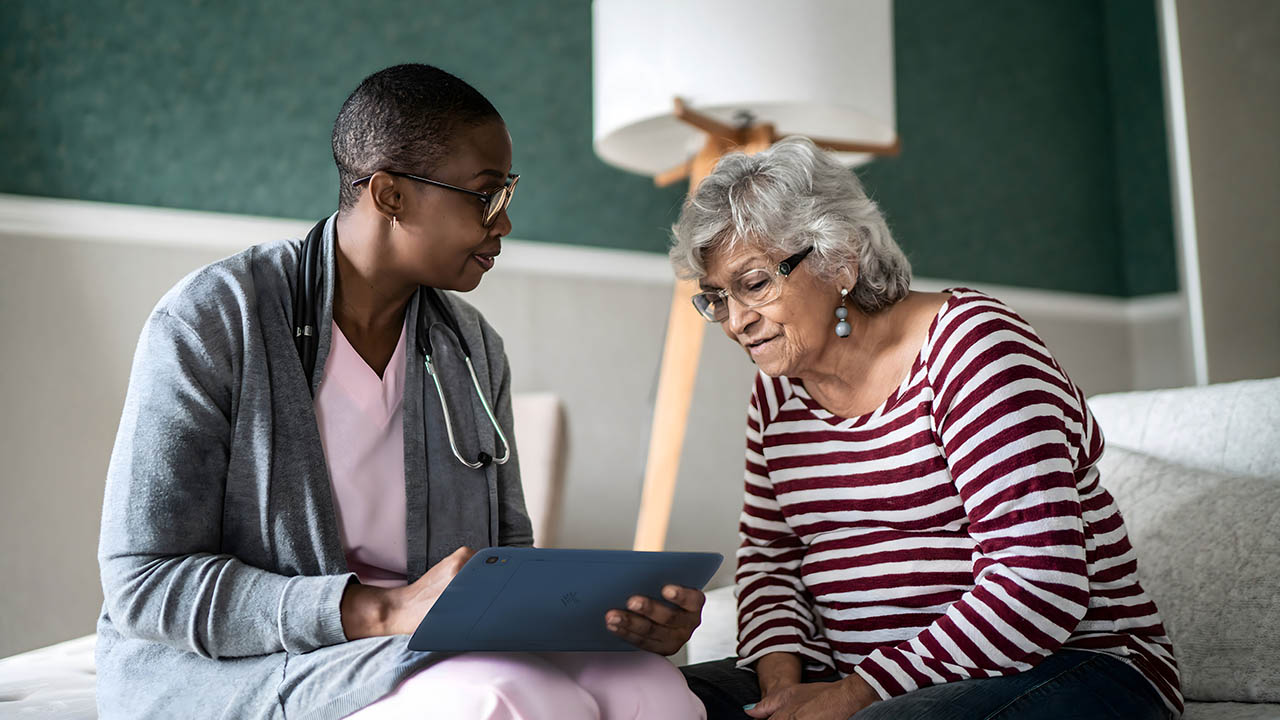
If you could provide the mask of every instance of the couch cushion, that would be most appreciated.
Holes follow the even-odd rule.
[[[1213,701],[1280,702],[1280,475],[1258,478],[1193,469],[1113,445],[1107,449],[1100,464],[1103,485],[1116,497],[1138,557],[1140,580],[1160,609],[1180,663],[1184,693],[1188,700]]]
[[[1280,716],[1280,705],[1270,704],[1224,703],[1188,703],[1181,720],[1277,720]]]
[[[1120,446],[1187,466],[1254,477],[1274,477],[1280,469],[1280,377],[1169,390],[1108,394],[1089,398],[1089,404],[1110,447]]]
[[[558,538],[565,457],[565,434],[563,406],[558,396],[551,393],[514,393],[512,403],[515,440],[519,456],[521,482],[527,510],[532,525],[535,543],[539,547],[555,547]]]

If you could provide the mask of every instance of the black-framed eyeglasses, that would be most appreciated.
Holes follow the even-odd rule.
[[[692,296],[692,301],[696,310],[709,322],[721,323],[729,318],[728,299],[732,298],[747,308],[760,307],[777,299],[782,291],[782,278],[786,278],[812,250],[811,246],[781,261],[773,272],[764,268],[755,268],[742,273],[731,281],[728,288],[702,291]]]
[[[509,206],[514,193],[514,189],[520,177],[518,174],[510,174],[501,188],[488,192],[475,191],[417,175],[396,171],[384,170],[387,174],[402,177],[460,192],[475,196],[483,200],[485,204],[482,222],[483,226],[487,228],[493,225],[500,213]],[[373,176],[372,174],[351,182],[353,187],[369,181]]]

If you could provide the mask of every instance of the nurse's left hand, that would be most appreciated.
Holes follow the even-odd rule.
[[[664,655],[674,654],[687,642],[701,621],[701,613],[706,597],[700,590],[668,584],[662,589],[663,598],[676,607],[642,596],[629,597],[626,609],[614,609],[606,613],[606,624],[609,630],[642,649]]]

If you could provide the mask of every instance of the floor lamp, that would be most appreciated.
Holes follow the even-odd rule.
[[[660,187],[688,178],[691,193],[726,152],[758,152],[786,135],[804,135],[833,151],[850,167],[898,150],[894,96],[891,0],[593,0],[594,146],[598,156],[616,167],[653,177]],[[634,546],[638,550],[661,550],[664,546],[706,322],[690,306],[694,283],[677,281],[670,307]]]

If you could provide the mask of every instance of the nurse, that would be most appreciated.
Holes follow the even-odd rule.
[[[642,597],[600,621],[650,653],[446,655],[408,651],[408,635],[476,548],[532,544],[514,445],[505,463],[505,438],[513,442],[509,370],[501,338],[475,308],[443,290],[470,292],[494,265],[511,226],[506,210],[515,189],[510,135],[494,106],[465,82],[432,66],[400,64],[367,77],[345,102],[333,127],[333,150],[339,176],[338,211],[315,230],[316,255],[309,271],[298,240],[259,245],[190,274],[162,298],[141,332],[107,480],[99,556],[105,602],[98,626],[98,692],[100,717],[352,718],[703,718],[705,712],[677,670],[659,655],[676,652],[697,625],[703,597],[697,590],[666,588],[675,610]],[[440,388],[424,373],[423,342],[430,344]],[[312,325],[313,347],[302,348],[294,326]],[[315,318],[298,317],[309,290]],[[475,368],[474,381],[464,362],[464,347]]]

